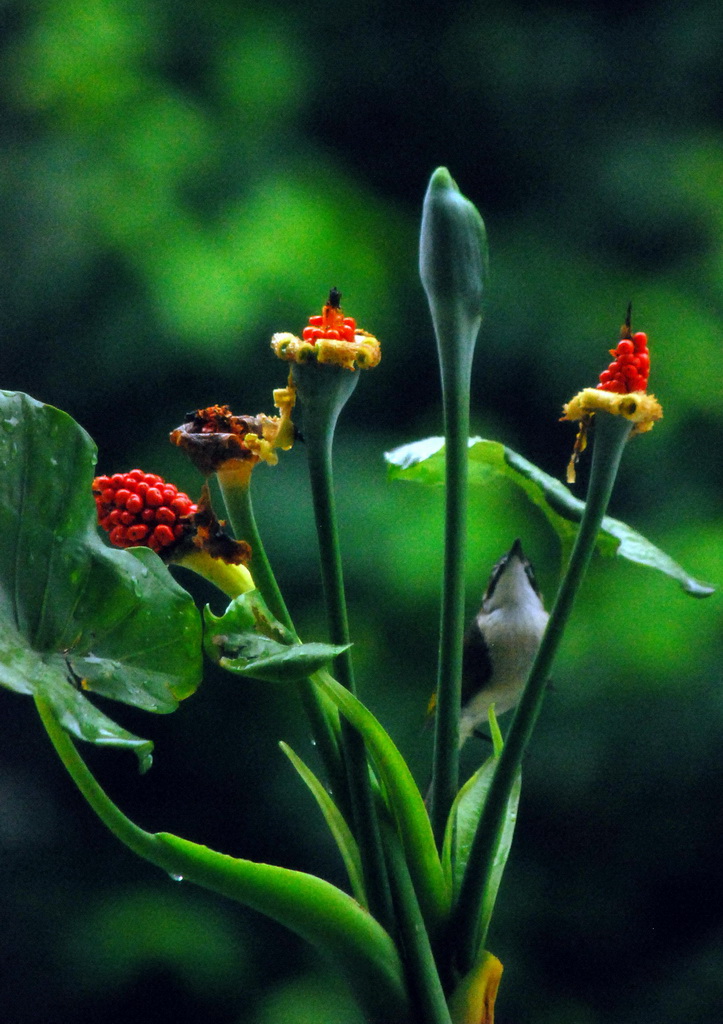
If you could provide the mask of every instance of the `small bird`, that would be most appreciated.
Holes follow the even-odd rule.
[[[538,649],[549,617],[544,608],[531,566],[518,538],[511,548],[494,566],[479,611],[467,629],[464,640],[462,695],[459,742],[461,747],[481,723],[487,721],[489,706],[494,702],[497,715],[516,707]]]

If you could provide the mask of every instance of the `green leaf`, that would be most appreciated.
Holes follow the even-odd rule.
[[[343,816],[322,783],[286,743],[280,741],[280,746],[312,793],[318,804],[340,852],[345,865],[354,896],[361,905],[367,906],[364,888],[362,867],[358,846]]]
[[[145,547],[126,551],[107,548],[99,538],[91,486],[97,451],[91,439],[67,414],[20,394],[0,391],[0,538],[0,683],[11,690],[44,697],[66,730],[89,743],[134,749],[144,770],[149,764],[152,744],[126,731],[91,704],[85,694],[94,693],[157,713],[173,712],[180,700],[192,693],[201,679],[201,636],[199,615],[189,595],[176,583],[157,555]]]
[[[458,898],[475,835],[499,756],[495,755],[487,760],[461,788],[451,809],[444,840],[442,860],[446,878],[452,890],[454,901]],[[497,838],[492,870],[482,902],[482,927],[479,933],[484,934],[487,930],[513,838],[521,786],[521,776],[519,772],[509,797],[505,818]]]
[[[237,675],[272,682],[289,682],[307,678],[349,647],[319,643],[298,643],[290,632],[273,618],[258,591],[251,591],[234,598],[222,616],[215,616],[208,606],[204,609],[204,647],[209,657],[223,668]]]
[[[433,933],[446,918],[449,910],[449,893],[446,886],[428,815],[418,788],[404,759],[383,727],[367,708],[345,688],[325,672],[320,672],[313,680],[336,705],[339,710],[362,735],[382,785],[405,851],[408,866],[425,920]]]
[[[185,878],[222,894],[262,913],[286,926],[329,956],[341,969],[370,1021],[381,1024],[391,1021],[403,1024],[409,1020],[410,1013],[401,961],[392,939],[377,921],[352,898],[328,882],[312,875],[276,866],[232,858],[170,834],[159,833],[152,837],[168,848],[168,858],[156,855],[152,859],[164,862]]]
[[[565,485],[501,443],[477,438],[469,438],[470,484],[483,487],[493,476],[502,476],[519,486],[544,515],[561,540],[564,552],[569,549],[584,508],[584,502],[574,496]],[[715,591],[712,586],[691,576],[680,565],[640,534],[621,521],[605,516],[598,537],[597,548],[604,555],[617,555],[632,562],[655,569],[678,581],[686,592],[695,597],[707,597]],[[444,482],[444,438],[431,437],[399,448],[385,454],[390,478],[438,486]]]

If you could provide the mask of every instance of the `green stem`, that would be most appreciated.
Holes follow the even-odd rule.
[[[123,843],[135,853],[171,874],[182,874],[179,864],[171,851],[154,835],[143,830],[126,817],[110,799],[98,783],[77,751],[71,738],[58,722],[49,704],[37,695],[35,703],[42,722],[57,753],[81,794],[106,827]]]
[[[445,435],[445,469],[446,473],[444,567],[441,614],[435,735],[430,817],[438,846],[442,844],[449,812],[459,787],[459,725],[461,701],[464,618],[469,415],[469,368],[462,373],[443,375],[443,388]]]
[[[415,995],[420,1012],[419,1020],[427,1024],[451,1024],[451,1018],[428,935],[399,837],[390,822],[383,821],[382,826],[385,849],[387,856],[400,931],[400,937],[405,953],[405,961],[410,979],[410,988]]]
[[[250,474],[221,469],[217,474],[222,495],[235,537],[245,539],[252,548],[251,570],[255,584],[273,615],[298,639],[298,635],[271,566],[255,519],[250,486]],[[346,805],[346,778],[339,748],[339,720],[335,709],[325,702],[310,678],[297,682],[297,689],[334,796],[342,806]]]
[[[320,556],[321,571],[329,628],[330,643],[344,645],[351,643],[348,621],[333,483],[332,454],[332,432],[319,432],[308,430],[305,434],[313,502]],[[335,676],[344,687],[356,695],[356,690],[351,651],[350,647],[335,659]]]
[[[245,540],[251,546],[252,554],[249,567],[257,588],[261,593],[270,611],[290,631],[294,631],[293,623],[269,561],[258,529],[253,509],[250,484],[250,475],[221,469],[217,474],[220,488],[229,519],[236,538]]]
[[[320,560],[320,564],[331,644],[347,645],[350,640],[333,483],[332,450],[334,432],[338,416],[358,380],[358,371],[314,364],[302,366],[294,365],[293,371],[304,415],[303,433],[306,445]],[[379,826],[369,774],[369,767],[363,737],[346,720],[342,720],[341,733],[355,836],[359,845],[370,911],[388,930],[392,931],[393,913]],[[354,694],[355,686],[351,650],[347,650],[335,659],[335,676],[344,687]]]
[[[457,948],[457,969],[464,974],[471,968],[486,940],[487,923],[480,923],[482,902],[494,861],[497,838],[506,810],[510,793],[543,702],[550,671],[578,590],[591,559],[599,529],[609,501],[625,443],[633,425],[624,418],[601,412],[595,415],[594,451],[586,504],[568,567],[559,589],[543,640],[509,730],[487,797],[470,854],[450,932]]]

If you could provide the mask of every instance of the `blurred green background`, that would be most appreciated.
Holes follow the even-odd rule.
[[[653,390],[664,403],[665,421],[628,448],[611,508],[702,578],[722,582],[720,492],[723,265],[723,6],[712,1],[621,3],[383,3],[378,0],[236,3],[231,0],[4,0],[1,13],[0,240],[1,386],[65,408],[96,438],[103,473],[143,466],[197,494],[201,480],[165,438],[189,408],[227,401],[237,413],[272,412],[270,392],[286,375],[267,347],[274,330],[299,330],[335,284],[343,291],[345,311],[383,341],[383,364],[363,378],[344,416],[338,448],[339,499],[361,693],[390,730],[426,786],[431,738],[421,727],[433,682],[439,586],[441,492],[386,482],[382,451],[441,430],[433,337],[416,268],[418,224],[426,181],[444,163],[486,217],[494,275],[474,373],[473,430],[501,440],[561,478],[575,431],[558,420],[561,404],[582,386],[594,384],[631,298],[635,326],[650,333]],[[649,570],[597,560],[580,599],[527,763],[518,830],[489,944],[506,966],[497,1007],[499,1024],[713,1024],[723,1004],[721,597],[697,601]],[[18,1024],[144,1020],[148,1024],[355,1024],[359,1019],[331,970],[293,937],[249,912],[166,879],[106,836],[66,779],[27,701],[5,694],[0,727],[0,1004],[4,1020]],[[313,757],[298,706],[285,692],[209,672],[205,685],[170,718],[114,709],[125,725],[156,742],[155,768],[141,779],[130,755],[90,752],[90,762],[123,808],[146,828],[170,830],[234,854],[309,870],[342,882],[342,869],[316,808],[276,746],[279,737]],[[261,527],[303,636],[324,638],[315,548],[300,445],[275,469],[254,474]],[[556,587],[559,553],[539,514],[503,485],[471,496],[469,608],[478,600],[492,563],[520,534],[550,600]],[[483,752],[465,754],[470,771]]]

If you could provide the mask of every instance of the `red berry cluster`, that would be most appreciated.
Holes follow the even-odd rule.
[[[323,315],[309,317],[309,326],[303,329],[303,339],[313,343],[320,339],[327,339],[342,340],[353,342],[356,331],[356,321],[350,317],[340,317],[331,321],[334,326],[328,326]]]
[[[622,338],[615,349],[611,349],[610,354],[615,358],[600,375],[598,389],[620,394],[624,394],[634,391],[646,391],[648,380],[650,360],[646,333],[638,332],[626,337]]]
[[[92,487],[95,498],[99,524],[108,532],[112,545],[122,548],[144,545],[158,552],[173,545],[184,536],[187,528],[186,518],[198,510],[198,506],[184,493],[158,476],[135,469],[127,473],[94,478]]]
[[[321,315],[310,316],[308,326],[304,328],[302,336],[305,341],[309,341],[313,344],[319,339],[342,340],[350,342],[354,342],[356,331],[356,322],[353,318],[344,316],[340,305],[341,295],[334,287],[330,293],[328,302],[324,305]]]

